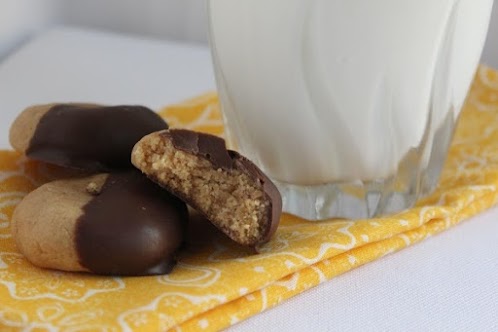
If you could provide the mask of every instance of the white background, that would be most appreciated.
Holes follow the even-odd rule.
[[[206,42],[206,25],[205,4],[207,0],[0,0],[0,59],[6,56],[14,48],[38,31],[55,24],[66,24],[110,30],[126,33],[137,34],[168,39]]]
[[[42,28],[52,25],[62,23],[81,26],[98,28],[128,33],[137,34],[168,39],[206,42],[206,26],[205,7],[207,0],[0,0],[0,59],[10,52],[17,46]],[[484,51],[483,61],[498,68],[498,6],[495,5],[488,43]]]

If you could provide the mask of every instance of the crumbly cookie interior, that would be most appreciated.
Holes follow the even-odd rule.
[[[241,171],[236,169],[226,170],[214,168],[210,161],[198,156],[176,149],[168,138],[157,134],[152,134],[145,138],[135,147],[132,158],[133,163],[147,175],[180,196],[187,197],[191,200],[193,206],[201,212],[219,228],[235,241],[244,245],[253,245],[259,242],[269,227],[269,215],[270,203],[265,198],[265,194],[255,181]]]

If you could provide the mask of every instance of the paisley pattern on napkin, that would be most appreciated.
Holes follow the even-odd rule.
[[[498,197],[498,72],[481,66],[472,88],[437,191],[412,209],[386,218],[354,221],[334,220],[317,223],[284,214],[278,233],[258,256],[233,245],[206,223],[200,223],[196,241],[180,258],[180,263],[171,275],[136,278],[111,278],[38,269],[27,262],[18,252],[10,235],[10,218],[15,207],[24,195],[41,184],[52,179],[71,176],[68,172],[55,167],[26,160],[15,152],[0,152],[0,330],[73,331],[149,331],[164,330],[185,331],[218,330],[258,313],[335,276],[430,237],[496,204]],[[216,94],[212,93],[164,109],[161,113],[173,126],[194,129],[222,135],[223,128]]]

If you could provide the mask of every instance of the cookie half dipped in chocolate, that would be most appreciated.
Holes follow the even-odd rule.
[[[184,203],[155,184],[137,170],[133,170],[122,173],[103,174],[77,179],[55,181],[44,185],[27,195],[17,207],[12,218],[12,234],[21,253],[36,266],[67,271],[81,271],[104,275],[134,276],[164,274],[170,272],[175,263],[175,256],[178,249],[183,244],[187,226],[188,212]]]
[[[21,113],[14,122],[10,130],[10,142],[13,147],[30,158],[62,166],[97,172],[107,172],[113,170],[131,167],[129,157],[132,149],[136,142],[144,136],[152,132],[169,128],[166,123],[158,114],[147,108],[140,106],[104,106],[89,104],[51,104],[30,107]]]
[[[282,204],[281,196],[277,188],[263,172],[250,161],[236,152],[227,150],[223,139],[211,135],[185,130],[171,129],[150,134],[138,142],[132,151],[132,163],[154,181],[182,199],[198,211],[233,240],[240,244],[255,247],[269,241],[276,230],[280,219]]]

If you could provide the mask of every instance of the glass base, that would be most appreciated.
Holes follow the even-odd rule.
[[[411,207],[416,201],[417,195],[412,192],[398,192],[390,190],[389,181],[358,182],[335,184],[331,184],[316,186],[300,186],[283,183],[275,181],[283,197],[283,208],[285,212],[290,213],[309,220],[321,220],[332,218],[363,219],[399,211]]]
[[[417,149],[412,149],[399,164],[397,174],[389,178],[365,182],[359,181],[344,183],[336,183],[314,186],[299,186],[278,181],[274,181],[282,194],[284,211],[309,220],[322,220],[332,218],[363,219],[395,213],[413,207],[418,199],[433,192],[437,185],[453,135],[455,120],[454,112],[450,111],[439,129],[428,135],[433,137],[432,146],[427,146],[426,141]]]

